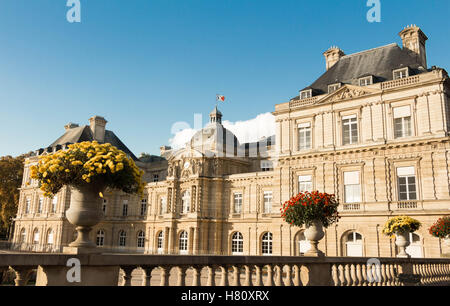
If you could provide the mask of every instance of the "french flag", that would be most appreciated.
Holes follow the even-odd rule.
[[[225,96],[221,95],[217,95],[216,98],[217,101],[221,101],[224,102],[225,100]]]

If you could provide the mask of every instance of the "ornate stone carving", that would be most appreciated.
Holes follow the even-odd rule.
[[[363,90],[347,88],[343,90],[330,97],[329,102],[333,102],[343,100],[355,98],[366,95],[368,93],[364,91]]]

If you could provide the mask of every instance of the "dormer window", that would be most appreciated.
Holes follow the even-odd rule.
[[[336,91],[341,87],[341,83],[335,83],[337,84],[332,84],[328,86],[328,93],[330,94]]]
[[[405,78],[409,77],[409,70],[406,66],[406,68],[398,69],[394,70],[393,73],[393,79],[396,80]]]
[[[310,90],[304,90],[300,92],[300,99],[304,99],[311,98],[312,96],[312,89],[308,89]]]
[[[364,77],[359,79],[359,86],[364,87],[364,86],[368,86],[373,84],[373,77],[371,76],[367,76],[369,77]]]

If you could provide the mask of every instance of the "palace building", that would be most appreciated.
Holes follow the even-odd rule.
[[[42,252],[57,252],[74,240],[75,228],[64,217],[70,203],[70,190],[66,187],[53,199],[44,198],[36,183],[29,178],[29,166],[37,162],[38,156],[63,149],[67,144],[90,140],[110,143],[127,153],[145,173],[146,186],[144,199],[111,190],[105,196],[103,206],[104,220],[91,231],[91,239],[107,252],[136,252],[152,254],[301,255],[310,248],[302,229],[288,225],[280,216],[281,205],[299,191],[314,190],[335,194],[340,204],[340,221],[327,229],[318,247],[328,256],[394,257],[397,253],[394,241],[382,234],[382,227],[391,216],[408,215],[422,221],[423,227],[411,236],[411,244],[406,251],[414,257],[439,257],[448,251],[442,240],[431,236],[427,229],[439,218],[450,213],[450,113],[449,106],[450,84],[447,72],[443,68],[427,66],[426,45],[427,37],[418,26],[408,26],[399,33],[404,45],[392,44],[348,55],[335,46],[324,52],[326,71],[316,80],[288,102],[277,104],[273,112],[276,122],[275,136],[253,143],[240,143],[236,136],[222,125],[222,114],[216,107],[210,115],[210,123],[200,131],[180,151],[161,146],[161,156],[144,156],[138,159],[112,131],[106,130],[106,120],[98,116],[91,118],[89,125],[67,124],[65,134],[47,148],[39,150],[27,160],[13,240],[14,248]]]

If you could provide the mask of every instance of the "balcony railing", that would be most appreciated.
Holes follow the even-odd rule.
[[[420,202],[416,201],[399,201],[396,206],[397,210],[417,209],[419,208],[418,203]]]
[[[197,256],[105,254],[101,255],[35,254],[0,254],[0,272],[8,270],[15,272],[15,285],[20,286],[26,285],[31,272],[37,270],[36,285],[75,285],[66,279],[67,271],[72,268],[67,265],[69,260],[78,259],[80,264],[83,283],[80,285],[97,285],[184,286],[325,286],[387,286],[418,285],[450,285],[450,259],[414,259],[384,258],[326,257],[322,258],[306,257],[256,256]]]

